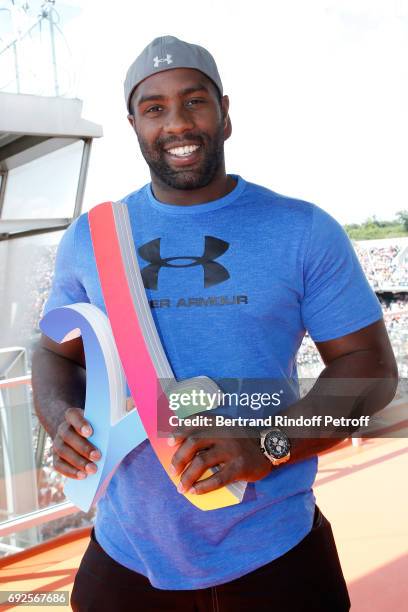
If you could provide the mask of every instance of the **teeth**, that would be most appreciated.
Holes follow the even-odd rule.
[[[176,156],[185,156],[189,155],[198,149],[200,147],[197,145],[187,145],[189,146],[178,147],[171,149],[168,150],[169,153]]]

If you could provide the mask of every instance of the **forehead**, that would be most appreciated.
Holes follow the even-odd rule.
[[[137,103],[140,98],[147,96],[168,96],[180,94],[183,90],[203,87],[207,88],[210,93],[216,94],[216,87],[210,79],[203,73],[198,70],[189,68],[175,68],[163,71],[150,76],[140,83],[135,89],[131,97],[131,103]]]

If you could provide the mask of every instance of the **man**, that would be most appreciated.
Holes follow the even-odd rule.
[[[121,200],[128,206],[140,267],[154,266],[154,274],[144,274],[145,286],[157,327],[177,379],[206,375],[214,379],[267,380],[296,383],[296,353],[307,329],[313,338],[326,366],[312,394],[282,404],[281,415],[325,414],[330,406],[337,415],[373,414],[392,400],[397,379],[396,366],[377,300],[367,282],[348,239],[339,224],[317,206],[282,196],[225,172],[224,141],[232,134],[228,102],[213,58],[205,49],[168,36],[154,40],[131,65],[124,84],[128,116],[151,174],[151,183]],[[312,489],[317,467],[317,454],[339,442],[329,427],[324,437],[310,429],[292,438],[283,428],[258,434],[216,436],[213,429],[181,429],[174,441],[173,469],[181,478],[177,492],[146,440],[122,461],[98,507],[94,532],[77,574],[71,601],[74,610],[183,610],[286,610],[296,612],[342,612],[349,609],[349,600],[330,526],[316,506]],[[37,414],[54,441],[54,467],[70,478],[83,478],[96,471],[99,452],[87,440],[93,429],[83,418],[85,363],[80,339],[58,345],[44,337],[33,359],[33,384]],[[105,310],[92,249],[87,213],[69,227],[59,246],[53,285],[45,310],[70,303],[88,301]],[[179,494],[188,491],[201,495],[239,479],[248,483],[242,503],[204,513]],[[355,378],[358,391],[334,397],[318,390],[326,380]],[[199,480],[208,467],[220,467],[210,478]],[[262,123],[262,106],[250,120]]]

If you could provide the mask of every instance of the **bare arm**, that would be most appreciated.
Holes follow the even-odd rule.
[[[82,342],[81,338],[59,344],[54,342],[43,335],[34,352],[32,363],[32,379],[34,406],[40,422],[53,440],[54,467],[64,475],[74,478],[84,478],[89,473],[94,473],[98,467],[91,461],[100,459],[100,453],[90,456],[97,449],[85,439],[93,433],[90,425],[83,417],[86,381],[85,360]]]
[[[356,418],[362,415],[372,415],[386,406],[394,398],[398,380],[398,372],[396,362],[383,319],[360,330],[337,339],[316,344],[326,366],[316,383],[311,393],[281,413],[291,417],[311,415]],[[344,431],[343,438],[339,437],[339,430],[333,425],[325,428],[324,435],[314,438],[313,429],[304,432],[308,436],[292,440],[291,458],[292,462],[307,458],[332,447],[351,434],[353,429]],[[335,381],[333,388],[342,391],[352,385],[352,394],[335,396],[327,393],[325,385],[331,379]]]
[[[358,331],[334,340],[318,343],[317,347],[326,365],[311,392],[302,399],[278,413],[291,418],[328,414],[339,417],[353,417],[373,414],[387,405],[393,398],[396,390],[398,374],[395,360],[383,319]],[[181,431],[177,439],[178,447],[171,460],[176,474],[181,474],[180,491],[188,491],[194,486],[194,492],[202,494],[237,480],[256,481],[267,475],[272,469],[276,469],[260,451],[258,439],[253,437],[243,438],[226,437],[221,439],[213,436],[213,429],[208,429],[208,435],[196,436],[194,431]],[[338,429],[334,426],[325,428],[324,435],[316,436],[316,430],[303,428],[302,437],[290,438],[291,450],[290,464],[305,459],[331,448],[340,442]],[[335,388],[342,384],[340,379],[353,379],[353,394],[335,395],[324,390],[328,379],[333,379]],[[210,477],[197,482],[207,468],[222,464],[224,468]],[[352,433],[345,431],[343,439]]]

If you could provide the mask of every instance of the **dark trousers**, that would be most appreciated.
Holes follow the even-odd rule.
[[[284,555],[258,569],[227,583],[208,588],[193,590],[164,590],[153,587],[147,578],[118,564],[105,553],[93,536],[81,562],[74,584],[71,600],[72,609],[76,612],[126,612],[130,611],[151,612],[179,611],[186,612],[269,612],[280,610],[287,612],[347,612],[351,607],[330,524],[317,507],[313,527],[310,533],[298,544]]]

